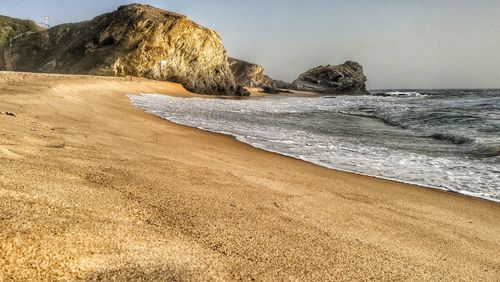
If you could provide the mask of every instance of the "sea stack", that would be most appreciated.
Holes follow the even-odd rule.
[[[343,64],[335,66],[330,65],[313,68],[302,74],[292,84],[292,88],[297,90],[315,92],[327,94],[340,94],[359,95],[366,94],[366,78],[363,72],[363,68],[358,62],[348,61]]]
[[[4,66],[7,70],[71,74],[87,74],[117,76],[135,76],[181,83],[188,90],[196,93],[216,95],[248,95],[247,91],[237,84],[230,69],[226,51],[219,35],[214,31],[196,24],[185,16],[145,5],[134,4],[120,7],[115,11],[82,23],[66,24],[29,34],[15,41],[11,52],[4,51],[5,62]]]

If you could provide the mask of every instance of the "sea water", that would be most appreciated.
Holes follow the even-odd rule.
[[[365,96],[334,96],[312,97],[271,96],[257,99],[245,99],[179,98],[156,94],[129,95],[132,104],[148,112],[173,122],[215,132],[227,134],[255,147],[293,157],[326,167],[452,191],[500,202],[500,90],[376,90]]]

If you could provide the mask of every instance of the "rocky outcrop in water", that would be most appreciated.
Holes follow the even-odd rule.
[[[299,78],[292,83],[292,88],[297,90],[315,92],[329,94],[363,94],[367,93],[366,88],[366,78],[363,72],[362,66],[356,62],[348,61],[341,65],[333,66],[329,65],[325,66],[320,66],[309,70],[299,76]]]
[[[288,88],[290,84],[279,80],[275,80],[264,74],[266,70],[262,66],[245,61],[233,58],[229,58],[230,67],[233,74],[238,84],[239,84],[245,87],[269,87],[279,89]]]
[[[5,52],[6,65],[10,66],[11,70],[37,72],[123,76],[136,76],[181,83],[187,89],[197,93],[219,95],[248,95],[247,91],[237,84],[231,71],[225,49],[220,37],[216,32],[195,23],[185,16],[155,8],[147,5],[134,4],[120,7],[117,11],[99,16],[87,22],[60,25],[31,35],[15,42],[12,53]]]

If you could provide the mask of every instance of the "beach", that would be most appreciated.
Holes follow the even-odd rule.
[[[494,202],[402,183],[328,169],[295,159],[257,149],[229,137],[171,123],[132,106],[126,94],[155,93],[183,97],[195,97],[177,84],[129,77],[120,78],[0,72],[0,280],[110,280],[155,280],[383,280],[496,281],[500,275],[500,205]]]

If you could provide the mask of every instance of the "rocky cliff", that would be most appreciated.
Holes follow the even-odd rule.
[[[367,93],[365,84],[366,80],[362,66],[356,62],[348,61],[343,64],[335,66],[328,65],[326,66],[320,66],[309,70],[299,76],[299,78],[292,83],[292,88],[298,90],[315,92],[329,94],[363,94]]]
[[[239,84],[245,87],[262,87],[283,88],[287,88],[291,85],[285,82],[273,79],[266,75],[265,74],[265,70],[262,66],[245,61],[233,58],[229,58],[230,67],[233,74],[238,84]]]
[[[247,95],[246,90],[238,86],[230,69],[225,49],[220,37],[216,32],[198,25],[184,16],[145,5],[133,4],[118,8],[115,12],[99,16],[87,22],[60,25],[31,35],[15,42],[12,54],[5,51],[5,58],[13,70],[38,72],[124,76],[135,76],[177,82],[182,84],[187,89],[196,93],[220,95]]]

